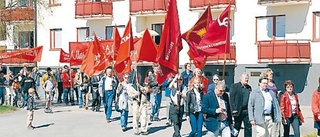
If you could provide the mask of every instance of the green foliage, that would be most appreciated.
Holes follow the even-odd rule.
[[[9,105],[0,105],[0,114],[8,113],[13,112],[17,110],[17,108]]]

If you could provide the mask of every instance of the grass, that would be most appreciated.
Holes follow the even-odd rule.
[[[304,137],[317,137],[317,132],[312,132],[314,133],[310,133],[308,134],[302,136]]]
[[[0,105],[0,114],[8,113],[13,112],[17,110],[17,108],[9,105]]]

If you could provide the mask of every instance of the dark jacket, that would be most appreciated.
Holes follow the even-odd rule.
[[[21,85],[20,85],[22,89],[23,92],[26,93],[28,92],[29,88],[35,88],[35,82],[33,78],[29,77],[24,77],[21,82]]]
[[[202,103],[202,108],[201,112],[204,114],[206,114],[206,118],[205,123],[206,121],[206,127],[209,131],[214,132],[217,130],[218,130],[219,125],[219,121],[221,118],[219,113],[216,113],[216,109],[219,108],[219,104],[217,98],[215,94],[215,92],[209,92],[211,93],[207,93],[203,98]],[[230,109],[229,100],[228,94],[224,93],[222,96],[222,97],[225,102],[226,109],[227,113],[227,120],[231,125],[232,121],[232,118]]]
[[[195,109],[194,109],[196,105],[196,95],[193,89],[189,90],[186,94],[186,115],[189,116],[191,115],[189,114],[195,113]],[[201,91],[200,94],[201,99],[202,101],[203,94]]]
[[[239,116],[240,114],[244,109],[247,110],[247,106],[243,106],[244,91],[245,92],[249,92],[249,94],[252,90],[250,85],[243,86],[241,82],[240,82],[233,84],[230,89],[230,102],[231,112],[233,111],[237,111],[237,113],[234,113],[233,116]],[[249,99],[249,96],[246,98]],[[248,104],[247,102],[246,105]],[[248,103],[248,100],[247,101]]]
[[[32,95],[28,95],[27,100],[27,110],[31,110],[30,111],[34,110],[34,97]]]
[[[159,85],[156,79],[156,75],[154,74],[153,74],[149,76],[148,79],[148,83],[150,87],[150,92],[153,93],[161,93],[161,90]]]

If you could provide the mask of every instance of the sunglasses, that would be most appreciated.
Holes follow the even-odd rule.
[[[215,80],[220,80],[218,79],[212,79]]]
[[[225,92],[225,90],[219,90],[219,92]]]

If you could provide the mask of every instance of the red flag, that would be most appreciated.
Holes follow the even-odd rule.
[[[157,59],[160,65],[160,71],[158,77],[157,75],[157,80],[159,84],[162,84],[166,79],[175,74],[178,73],[179,57],[179,53],[182,49],[181,35],[180,30],[178,14],[177,5],[176,0],[170,0],[168,6],[167,10],[168,9],[165,20],[164,24],[164,28],[162,34],[159,48],[157,56]]]
[[[115,60],[117,58],[119,47],[120,47],[121,39],[119,32],[116,26],[114,26],[113,37],[114,43],[112,51],[113,49],[113,59]]]
[[[60,55],[59,62],[62,63],[70,63],[70,54],[65,52],[63,49],[60,49]]]
[[[188,44],[190,49],[189,49],[188,53],[189,57],[193,60],[196,67],[199,68],[203,68],[205,64],[206,57],[202,55],[199,54],[196,48],[199,44],[201,40],[206,33],[209,27],[209,26],[212,22],[212,18],[210,4],[205,11],[198,20],[195,24],[190,30],[183,34],[182,33],[182,37]]]
[[[144,34],[142,38],[135,44],[135,50],[137,50],[137,54],[136,58],[137,63],[139,61],[143,61],[156,62],[156,60],[157,50],[156,45],[151,36],[148,30],[149,29],[146,29]]]
[[[74,66],[81,65],[83,60],[84,60],[86,54],[88,50],[89,44],[88,42],[69,42],[70,61],[70,66]]]
[[[11,52],[0,53],[0,62],[3,63],[16,63],[39,62],[41,61],[42,52],[43,50],[43,46],[37,46],[39,47],[31,48],[27,49],[15,50]]]
[[[130,53],[134,48],[134,47],[131,23],[131,18],[130,18],[127,25],[122,38],[121,37],[121,41],[120,46],[118,51],[118,55],[116,59],[115,66],[114,65],[116,72],[120,73],[131,72],[131,64]]]
[[[220,15],[217,19],[217,20],[212,23],[209,28],[207,32],[203,38],[200,42],[199,46],[196,47],[197,51],[198,49],[199,54],[202,54],[206,56],[212,56],[223,53],[229,53],[230,51],[230,47],[229,28],[230,22],[229,18],[230,10],[230,4]]]
[[[95,65],[93,69],[94,70],[94,74],[97,74],[104,70],[108,67],[110,62],[109,63],[108,56],[106,50],[108,47],[108,45],[105,46],[107,47],[102,46],[100,42],[96,36],[94,33],[94,39],[93,44],[95,48],[94,50],[97,50],[93,52],[97,52],[95,60]]]
[[[104,49],[103,48],[100,44],[100,43],[95,34],[94,35],[94,41],[89,43],[89,48],[81,65],[81,71],[88,75],[89,77],[93,75],[93,74],[97,72],[96,68],[95,67],[99,65],[99,64],[105,57]]]

